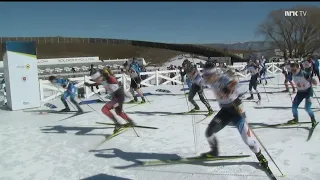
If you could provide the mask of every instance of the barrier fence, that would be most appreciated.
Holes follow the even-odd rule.
[[[148,76],[145,78],[142,78],[140,85],[147,87],[155,86],[166,85],[172,82],[179,84],[183,84],[180,74],[178,70],[166,70],[164,71],[142,72],[139,74],[143,77],[144,76]],[[52,85],[48,80],[39,79],[40,98],[42,102],[47,102],[54,99],[58,97],[65,91],[63,88]],[[93,92],[92,93],[91,89],[83,85],[86,81],[90,83],[90,76],[81,76],[83,77],[69,78],[69,80],[75,82],[75,86],[79,88],[84,88],[85,98],[89,98],[99,92],[105,92],[105,88],[101,87]],[[280,66],[284,62],[280,62],[276,63],[267,63],[266,66],[267,74],[275,75],[282,72]],[[125,74],[115,74],[118,80],[123,86],[125,90],[128,90],[130,85],[130,77]],[[236,72],[236,75],[244,79],[248,78],[251,75],[246,72]],[[243,69],[246,65],[238,65],[234,66],[229,66],[230,68],[239,70]],[[174,76],[170,77],[173,72]],[[0,91],[0,95],[4,93]],[[200,72],[203,69],[199,68]]]

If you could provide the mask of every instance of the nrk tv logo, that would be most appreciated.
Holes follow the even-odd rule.
[[[307,11],[285,11],[285,16],[292,17],[302,17],[300,16],[304,17],[307,16]]]

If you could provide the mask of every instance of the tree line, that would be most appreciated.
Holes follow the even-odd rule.
[[[257,31],[258,35],[260,35],[264,37],[266,41],[270,42],[271,47],[276,47],[282,51],[285,58],[297,58],[306,56],[314,53],[320,49],[320,7],[314,6],[304,6],[298,6],[288,9],[282,9],[274,10],[270,12],[264,21],[259,26]],[[294,16],[285,16],[285,11],[291,11],[305,12]]]

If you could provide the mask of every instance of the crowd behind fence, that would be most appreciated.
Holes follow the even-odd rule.
[[[185,84],[181,80],[181,76],[178,69],[174,69],[172,70],[159,70],[146,72],[142,72],[139,74],[143,77],[141,83],[142,87],[147,87],[164,85],[175,84]],[[39,80],[39,84],[40,98],[42,102],[47,102],[56,98],[60,96],[64,90],[62,88],[58,89],[58,87],[54,86],[47,80],[40,78]],[[100,92],[105,92],[105,88],[101,87],[99,89],[93,90],[96,92],[92,92],[92,90],[84,85],[85,82],[90,82],[88,74],[86,74],[79,77],[68,78],[72,81],[75,82],[78,89],[83,89],[84,93],[84,98],[88,98]],[[268,75],[274,75],[282,72],[280,65],[284,63],[280,62],[278,63],[267,63],[266,68]],[[119,81],[126,91],[129,89],[130,81],[130,77],[123,73],[115,73],[115,75]],[[247,79],[251,75],[244,72],[236,72],[237,76],[242,79]],[[235,66],[229,66],[229,68],[236,69],[243,69],[246,65],[239,65]],[[0,91],[0,96],[5,94],[3,91]],[[199,68],[200,72],[203,69]]]

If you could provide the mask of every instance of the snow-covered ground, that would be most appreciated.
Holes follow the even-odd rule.
[[[0,110],[0,180],[73,180],[82,179],[95,180],[99,179],[122,180],[126,179],[143,180],[228,180],[261,180],[268,179],[266,175],[257,165],[256,157],[243,142],[236,129],[232,126],[227,126],[217,134],[220,141],[220,147],[221,155],[252,155],[248,158],[235,160],[146,167],[132,165],[138,160],[144,161],[159,159],[163,160],[183,156],[193,156],[209,150],[204,134],[205,130],[210,119],[197,123],[204,115],[167,115],[171,112],[181,112],[189,110],[185,98],[182,94],[182,86],[163,86],[147,88],[142,88],[145,93],[149,92],[154,94],[146,97],[152,102],[142,105],[128,108],[132,105],[125,105],[125,111],[140,125],[159,127],[158,130],[135,128],[140,137],[131,129],[101,145],[96,151],[91,151],[98,143],[104,139],[104,135],[111,134],[113,130],[110,126],[99,125],[94,122],[112,122],[99,111],[103,104],[97,104],[83,105],[84,110],[92,112],[62,121],[60,120],[71,115],[55,114],[41,114],[37,112],[10,111]],[[320,175],[320,129],[316,129],[311,140],[307,142],[309,124],[291,127],[253,129],[286,177],[278,179],[303,180],[320,180]],[[254,127],[254,123],[264,123],[268,124],[285,122],[291,118],[291,100],[288,94],[281,93],[267,94],[263,93],[260,107],[251,102],[244,102],[244,106],[247,113],[249,123]],[[274,79],[264,88],[260,86],[260,91],[276,92],[275,91],[283,90],[282,75],[280,79]],[[205,90],[206,95],[215,111],[219,109],[213,95],[209,90]],[[281,175],[270,159],[268,158],[270,166],[276,176]],[[310,121],[304,110],[300,109],[301,121]],[[172,93],[162,93],[154,91],[159,88],[168,89]],[[313,100],[317,118],[319,105],[316,99]],[[63,107],[59,100],[50,102],[60,107]],[[202,109],[206,109],[201,102],[197,101]],[[316,93],[320,96],[319,89],[315,89]]]
[[[164,63],[163,67],[167,67],[171,65],[176,66],[181,66],[183,61],[186,59],[187,59],[192,62],[195,63],[201,63],[199,62],[205,63],[206,61],[201,59],[195,58],[191,58],[190,55],[180,55],[178,56],[177,56],[168,60],[166,63]]]

